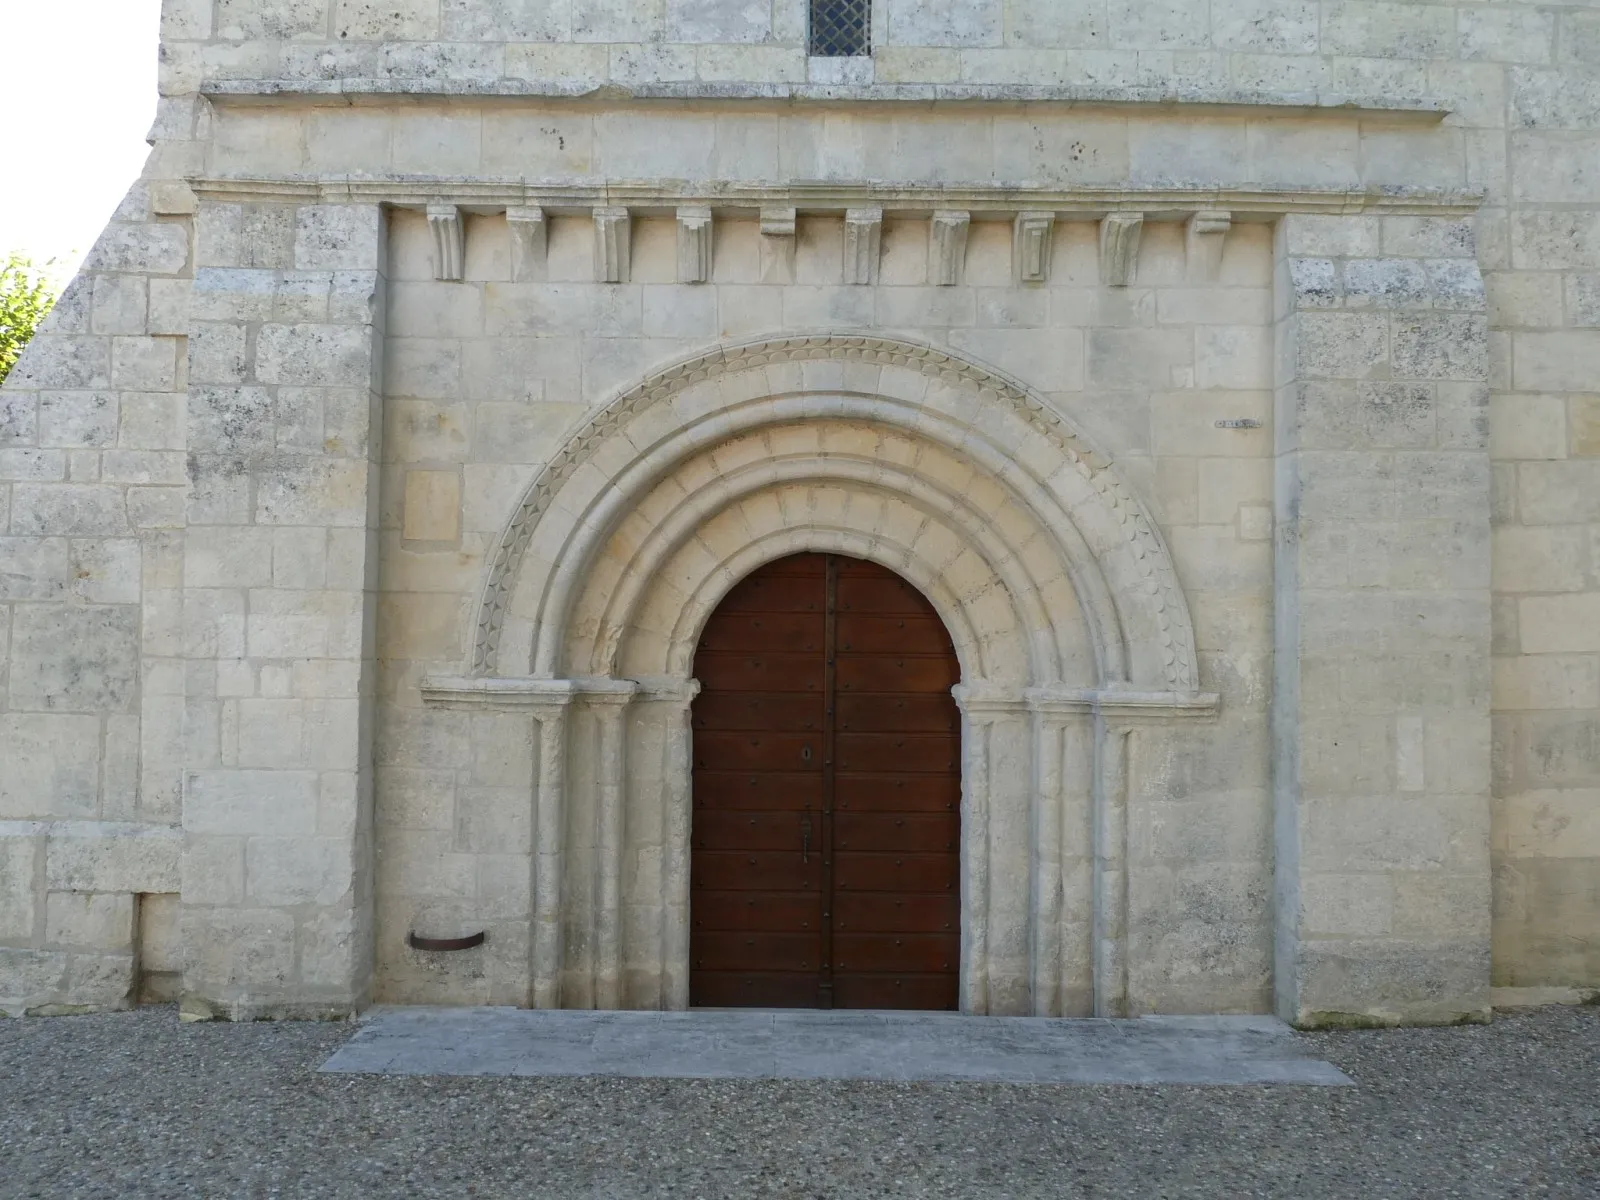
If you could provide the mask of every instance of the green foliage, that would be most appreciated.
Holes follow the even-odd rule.
[[[0,266],[0,384],[18,360],[23,349],[55,302],[57,293],[46,273],[22,255],[10,254]]]

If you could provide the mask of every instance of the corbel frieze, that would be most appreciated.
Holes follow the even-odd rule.
[[[1057,217],[1053,211],[1019,211],[1014,220],[1013,257],[1018,278],[1024,282],[1047,282],[1049,274],[1053,229]]]
[[[1207,209],[1198,211],[1191,215],[1186,222],[1186,244],[1188,268],[1191,277],[1199,281],[1215,281],[1218,277],[1227,235],[1233,224],[1232,214],[1224,210]]]
[[[1100,268],[1100,280],[1103,285],[1118,287],[1128,286],[1136,281],[1138,253],[1145,216],[1140,213],[1111,213],[1102,219],[1099,232]]]
[[[629,277],[631,250],[631,216],[628,208],[619,206],[604,206],[593,209],[595,238],[594,251],[594,273],[597,281],[615,283],[627,282]]]
[[[759,211],[760,246],[759,272],[762,283],[786,284],[794,282],[797,227],[797,214],[794,205],[763,206]]]
[[[455,204],[429,204],[426,209],[426,218],[433,237],[434,253],[434,278],[439,281],[461,281],[464,272],[465,242],[463,222],[460,209]]]
[[[509,206],[506,213],[510,235],[511,253],[511,274],[513,282],[527,282],[543,279],[547,264],[548,222],[545,210],[539,205]]]
[[[845,213],[844,260],[844,279],[846,284],[869,285],[877,283],[880,261],[882,228],[884,212],[881,206],[848,208]]]
[[[713,248],[713,210],[707,205],[679,206],[676,211],[677,255],[677,282],[682,283],[705,283],[711,279]]]
[[[932,282],[941,286],[953,286],[962,282],[971,216],[966,210],[935,210],[930,223],[930,260],[932,268]]]
[[[290,177],[199,177],[184,182],[198,202],[375,204],[424,212],[433,237],[437,279],[462,279],[466,247],[465,213],[505,212],[510,232],[513,281],[544,279],[549,224],[553,216],[588,216],[595,226],[594,277],[598,282],[628,282],[632,216],[636,211],[676,213],[679,280],[688,284],[710,280],[716,220],[758,216],[761,282],[793,283],[798,214],[844,219],[843,280],[854,285],[877,283],[884,221],[890,215],[930,221],[930,282],[947,287],[961,282],[968,233],[974,220],[1011,221],[1015,275],[1022,282],[1048,282],[1054,225],[1063,220],[1099,221],[1102,284],[1123,287],[1136,280],[1138,247],[1145,221],[1183,222],[1191,279],[1216,279],[1229,229],[1240,221],[1267,221],[1294,213],[1470,216],[1484,199],[1481,190],[1429,188],[1392,189],[1084,186],[1044,188],[987,183],[933,185],[832,182],[703,186],[679,181],[556,184],[444,177],[371,179]]]

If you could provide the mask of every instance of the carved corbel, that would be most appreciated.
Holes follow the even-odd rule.
[[[794,282],[796,242],[796,210],[792,207],[763,207],[760,212],[760,278],[762,283],[785,284]]]
[[[458,206],[447,204],[429,204],[426,210],[426,217],[434,240],[434,278],[439,281],[459,281],[463,278],[464,264],[464,223]]]
[[[962,281],[970,223],[970,213],[963,210],[939,210],[934,212],[930,227],[930,257],[934,284],[944,286],[957,285]]]
[[[627,282],[630,270],[631,224],[629,210],[624,207],[598,207],[593,210],[595,233],[594,268],[597,281],[614,283]]]
[[[676,211],[677,239],[677,280],[681,283],[706,283],[711,277],[713,246],[713,218],[709,206],[680,206]]]
[[[1103,218],[1100,224],[1100,271],[1102,284],[1119,287],[1131,285],[1136,279],[1138,253],[1144,219],[1141,213],[1112,213]]]
[[[844,275],[846,284],[865,285],[875,284],[878,280],[883,214],[882,207],[852,208],[845,210]]]
[[[1191,278],[1200,281],[1213,281],[1218,277],[1226,238],[1232,223],[1231,212],[1218,210],[1202,210],[1194,213],[1187,222],[1186,241],[1188,271]]]
[[[1014,223],[1014,254],[1019,280],[1026,282],[1043,282],[1048,280],[1053,230],[1056,215],[1052,212],[1024,211],[1016,215]]]
[[[544,279],[547,261],[548,223],[544,209],[537,206],[509,207],[506,214],[510,232],[511,254],[511,278],[513,282],[520,282]]]

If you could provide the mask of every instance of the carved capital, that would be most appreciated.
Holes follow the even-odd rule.
[[[1122,287],[1134,283],[1136,278],[1138,253],[1144,219],[1141,213],[1112,213],[1103,218],[1100,224],[1100,269],[1102,285]]]
[[[711,278],[713,247],[713,220],[711,207],[702,205],[680,206],[676,211],[677,254],[677,280],[681,283],[705,283]]]
[[[506,215],[510,234],[511,258],[511,277],[513,282],[540,280],[545,277],[547,258],[547,237],[548,223],[544,209],[538,206],[508,207]]]
[[[701,691],[701,684],[697,679],[674,675],[647,675],[638,676],[639,698],[645,701],[674,703],[687,708]]]
[[[464,226],[460,209],[452,204],[429,204],[426,210],[426,217],[433,237],[434,249],[434,278],[440,281],[461,281],[464,268]]]
[[[1055,213],[1039,211],[1024,211],[1017,214],[1014,220],[1014,258],[1019,279],[1025,282],[1044,282],[1048,280]]]
[[[863,285],[875,284],[878,278],[883,214],[882,207],[847,208],[845,216],[844,259],[844,278],[846,284]]]
[[[616,283],[625,282],[629,279],[631,242],[631,220],[628,208],[606,206],[593,209],[593,218],[595,230],[594,267],[596,281]]]
[[[940,286],[953,286],[962,282],[970,222],[970,213],[964,210],[936,210],[933,215],[930,227],[930,258],[932,281]]]

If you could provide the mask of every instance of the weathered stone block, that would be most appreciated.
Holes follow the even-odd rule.
[[[1488,367],[1487,325],[1484,317],[1461,315],[1436,315],[1429,317],[1414,316],[1395,317],[1393,329],[1393,370],[1398,377],[1442,380],[1480,380],[1486,378]]]
[[[324,906],[349,903],[353,885],[354,847],[342,839],[257,837],[247,842],[246,866],[249,889],[247,901],[263,906],[313,905]]]
[[[228,1004],[245,994],[283,996],[294,972],[294,920],[289,914],[277,909],[241,909],[201,908],[185,904],[180,926],[184,947],[184,990],[214,1002],[226,1013]],[[247,1008],[241,1015],[254,1015]]]
[[[134,933],[134,897],[130,894],[51,891],[47,896],[45,941],[49,945],[80,950],[128,951],[132,948]]]
[[[1299,313],[1295,318],[1297,341],[1296,375],[1300,378],[1364,379],[1373,377],[1389,365],[1390,331],[1388,318],[1381,315],[1308,311]]]
[[[460,476],[454,471],[408,471],[406,475],[403,535],[409,540],[454,542],[459,538],[461,503]]]
[[[8,384],[50,389],[102,389],[111,386],[111,339],[96,336],[59,334],[42,332],[27,344],[7,380]]]
[[[52,891],[127,893],[174,891],[178,885],[178,869],[181,835],[173,828],[94,822],[59,824],[50,830],[47,846],[46,883]]]
[[[12,652],[9,693],[12,709],[26,711],[100,712],[125,710],[134,699],[138,678],[138,610],[130,607],[62,608],[23,606],[13,617]]]
[[[368,386],[373,378],[373,353],[371,332],[363,327],[325,324],[305,324],[285,325],[270,324],[262,327],[257,340],[255,375],[262,383],[331,386]]]
[[[73,595],[86,603],[135,605],[141,600],[141,569],[142,549],[139,541],[131,538],[116,539],[76,539],[71,543],[70,562]]]
[[[44,600],[59,599],[65,594],[68,583],[68,543],[64,538],[0,538],[0,600]]]
[[[184,828],[195,833],[243,836],[311,837],[316,832],[317,782],[315,772],[300,770],[206,770],[190,772],[185,782]]]
[[[38,838],[10,826],[0,828],[0,940],[13,943],[31,942],[34,938],[38,907],[39,881],[36,877],[36,863],[38,856]],[[0,985],[0,996],[9,992],[9,988]]]
[[[144,273],[172,276],[182,271],[188,262],[188,238],[186,229],[182,224],[161,222],[138,224],[110,224],[102,233],[84,262],[84,269],[90,271]]]

